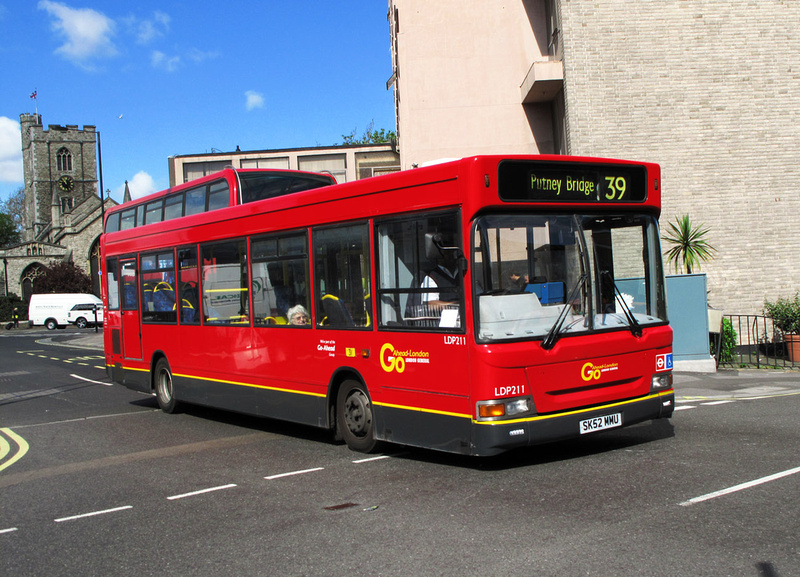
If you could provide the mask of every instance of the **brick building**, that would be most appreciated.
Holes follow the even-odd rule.
[[[800,286],[800,197],[797,135],[800,131],[800,27],[800,3],[786,0],[739,2],[732,0],[668,0],[661,2],[538,0],[463,1],[389,0],[394,69],[389,84],[395,87],[399,145],[403,168],[444,157],[459,157],[482,153],[560,153],[653,161],[662,165],[663,191],[662,227],[684,213],[710,229],[709,242],[719,250],[715,259],[699,270],[708,275],[709,303],[731,314],[760,314],[764,300],[793,295]]]
[[[3,290],[28,298],[43,267],[54,261],[72,261],[90,275],[94,283],[95,293],[99,295],[99,238],[101,231],[101,202],[98,195],[97,162],[97,134],[94,126],[86,125],[81,129],[76,125],[51,125],[44,129],[40,114],[20,114],[21,125],[25,199],[23,243],[0,251],[3,261]],[[112,205],[117,203],[107,198],[106,203]]]

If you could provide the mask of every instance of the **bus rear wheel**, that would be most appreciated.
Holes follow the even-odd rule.
[[[360,382],[353,380],[346,380],[338,390],[336,412],[337,417],[336,421],[339,434],[351,450],[368,453],[374,450],[377,444],[374,434],[374,423],[371,403],[365,386]]]
[[[169,414],[176,411],[178,403],[174,396],[172,375],[169,364],[165,358],[161,358],[156,364],[155,369],[155,392],[158,404],[162,411]]]

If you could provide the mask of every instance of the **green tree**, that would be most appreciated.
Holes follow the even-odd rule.
[[[372,120],[367,127],[361,138],[356,138],[357,129],[354,128],[350,134],[346,135],[342,135],[344,145],[372,144],[389,143],[396,141],[397,137],[395,131],[383,129],[377,130],[374,129],[374,120]]]
[[[7,214],[0,212],[0,247],[7,247],[20,243],[21,236],[11,216]]]
[[[34,282],[33,293],[92,293],[92,284],[90,276],[79,266],[71,262],[62,262],[52,261],[49,266],[45,267],[44,275],[40,277]]]
[[[700,262],[707,262],[712,259],[717,251],[707,240],[708,228],[703,228],[703,225],[693,226],[688,215],[677,217],[675,223],[668,222],[669,230],[663,240],[673,246],[666,252],[667,260],[673,264],[675,271],[679,272],[679,266],[682,262],[687,274],[691,274],[695,269],[700,270]]]

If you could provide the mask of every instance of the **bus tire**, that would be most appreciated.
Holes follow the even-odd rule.
[[[371,402],[366,387],[361,382],[354,380],[346,380],[341,385],[337,394],[336,413],[337,417],[336,422],[338,433],[352,451],[368,453],[374,450],[377,444],[374,433],[374,423]]]
[[[177,411],[178,403],[174,396],[172,374],[167,359],[162,357],[158,361],[155,366],[154,383],[155,393],[159,407],[164,412],[170,414]]]

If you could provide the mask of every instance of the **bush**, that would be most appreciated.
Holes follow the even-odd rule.
[[[27,320],[28,316],[28,308],[26,303],[16,295],[11,293],[6,297],[0,297],[0,321],[11,321],[14,307],[18,308],[19,321]]]
[[[737,334],[733,327],[731,320],[727,318],[723,318],[722,323],[720,341],[720,346],[719,363],[732,363],[734,359],[734,355],[737,344]],[[716,355],[715,345],[717,340],[712,337],[710,349],[712,355]]]
[[[775,326],[785,334],[800,334],[800,290],[795,295],[793,299],[787,298],[780,298],[774,302],[765,301],[764,310],[764,314],[772,319]]]

